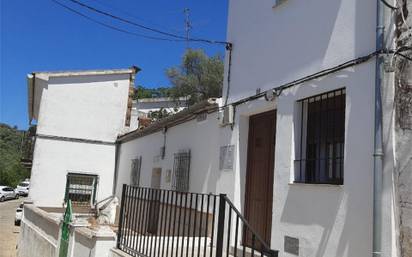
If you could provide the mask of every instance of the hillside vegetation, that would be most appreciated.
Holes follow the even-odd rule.
[[[26,168],[21,165],[20,161],[21,157],[21,153],[20,149],[22,144],[22,140],[24,136],[24,131],[21,131],[16,128],[11,127],[5,124],[0,124],[0,185],[5,185],[14,187],[21,181],[29,177],[29,172]]]

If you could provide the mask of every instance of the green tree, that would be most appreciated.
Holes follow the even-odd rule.
[[[0,124],[0,185],[6,185],[14,187],[22,180],[29,177],[29,171],[20,163],[21,155],[21,151],[22,141],[24,136],[24,132],[17,129],[17,127],[11,127],[5,124]]]
[[[158,120],[165,118],[171,115],[171,112],[169,112],[165,109],[163,108],[159,108],[161,109],[157,111],[153,111],[149,113],[149,118],[150,118],[155,121]]]
[[[161,97],[168,97],[172,96],[172,88],[168,87],[167,87],[147,88],[141,85],[140,85],[136,87],[137,92],[138,93],[134,95],[134,99],[150,98]]]
[[[222,57],[218,55],[210,57],[205,54],[203,50],[188,49],[185,53],[182,59],[182,62],[179,66],[170,68],[166,70],[166,74],[172,85],[171,95],[175,98],[183,96],[190,96],[189,105],[191,105],[200,101],[215,97],[220,97],[223,83],[223,73],[224,67]]]

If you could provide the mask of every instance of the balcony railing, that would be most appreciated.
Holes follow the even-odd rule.
[[[274,257],[278,256],[278,252],[271,249],[267,244],[255,231],[227,197],[223,194],[217,195],[175,191],[123,185],[118,234],[117,248],[126,253],[133,256],[164,257],[196,257],[249,256],[265,256]]]

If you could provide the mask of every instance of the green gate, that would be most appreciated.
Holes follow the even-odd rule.
[[[59,252],[59,257],[67,257],[68,253],[69,238],[70,236],[69,225],[72,220],[72,207],[71,200],[68,200],[67,205],[64,216],[63,223],[61,231],[61,236]]]

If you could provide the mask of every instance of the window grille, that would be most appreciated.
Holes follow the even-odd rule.
[[[98,183],[98,179],[97,175],[91,175],[75,173],[68,173],[66,181],[65,202],[66,202],[70,199],[74,206],[90,206],[95,203],[97,183]]]
[[[345,123],[345,89],[340,89],[334,91],[303,99],[298,101],[300,121],[300,140],[297,153],[298,155],[295,164],[295,182],[305,183],[336,184],[343,184],[343,173]]]
[[[140,184],[140,174],[141,168],[142,156],[137,157],[139,158],[133,159],[132,158],[131,165],[131,173],[130,182],[132,186],[139,186]]]
[[[173,173],[174,173],[172,186],[174,190],[183,192],[187,192],[189,189],[190,160],[191,156],[189,151],[186,152],[182,152],[176,153],[174,155],[174,164]]]
[[[207,119],[207,112],[205,112],[197,114],[196,118],[197,120],[197,122],[199,122],[203,121]]]

